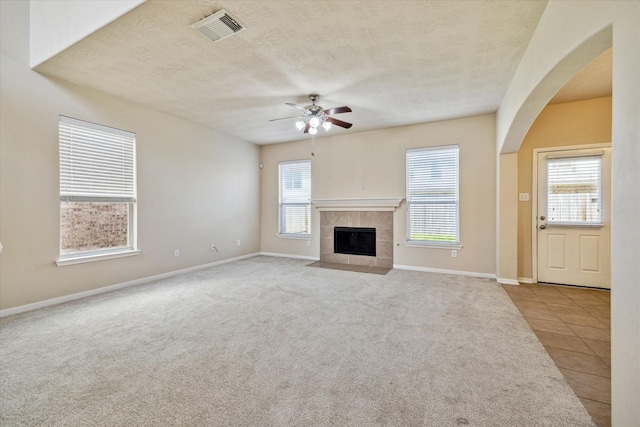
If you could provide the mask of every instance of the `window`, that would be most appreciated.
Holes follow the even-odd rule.
[[[117,254],[132,254],[136,249],[135,217],[136,209],[135,154],[135,134],[128,132],[61,116],[59,122],[60,213],[60,258],[57,265],[65,265],[65,260],[94,259],[112,257]]]
[[[304,237],[309,237],[311,233],[311,182],[310,169],[311,165],[309,160],[285,162],[279,163],[279,235],[286,235]]]
[[[407,241],[414,243],[429,245],[459,245],[459,147],[456,145],[439,147],[407,150],[406,156],[407,178]]]
[[[589,156],[591,157],[551,158],[547,160],[547,223],[551,223],[594,225],[602,224],[601,201],[601,182],[602,160],[601,156]]]

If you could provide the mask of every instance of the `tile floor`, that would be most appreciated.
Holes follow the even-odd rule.
[[[366,266],[351,264],[347,264],[337,263],[322,261],[318,261],[307,265],[313,267],[333,269],[337,270],[352,271],[356,272],[376,274],[381,275],[385,275],[392,269],[388,268],[375,266]]]
[[[610,291],[541,284],[521,284],[520,286],[502,285],[563,374],[597,425],[601,427],[611,425],[611,396],[610,379],[611,375],[610,332]]]

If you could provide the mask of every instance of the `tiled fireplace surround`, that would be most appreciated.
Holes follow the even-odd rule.
[[[347,264],[393,268],[393,211],[356,211],[320,211],[320,220],[321,233],[320,238],[320,261]],[[357,255],[351,255],[334,253],[334,227],[374,227],[376,231],[376,257]]]

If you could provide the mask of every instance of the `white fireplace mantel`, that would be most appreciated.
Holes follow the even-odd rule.
[[[367,198],[345,199],[313,199],[312,201],[313,205],[320,211],[394,211],[398,208],[404,197],[395,197],[391,198]]]

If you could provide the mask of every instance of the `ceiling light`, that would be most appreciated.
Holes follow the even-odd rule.
[[[301,121],[296,121],[295,124],[296,128],[300,131],[301,131],[305,128],[306,124],[305,122],[300,120]]]
[[[310,127],[309,132],[311,135],[315,135],[317,132],[317,128],[315,127]]]
[[[331,123],[327,121],[326,121],[322,123],[322,127],[326,130],[324,131],[329,131],[331,127]]]
[[[320,120],[318,117],[314,116],[309,120],[310,127],[313,128],[317,128],[320,124]]]

